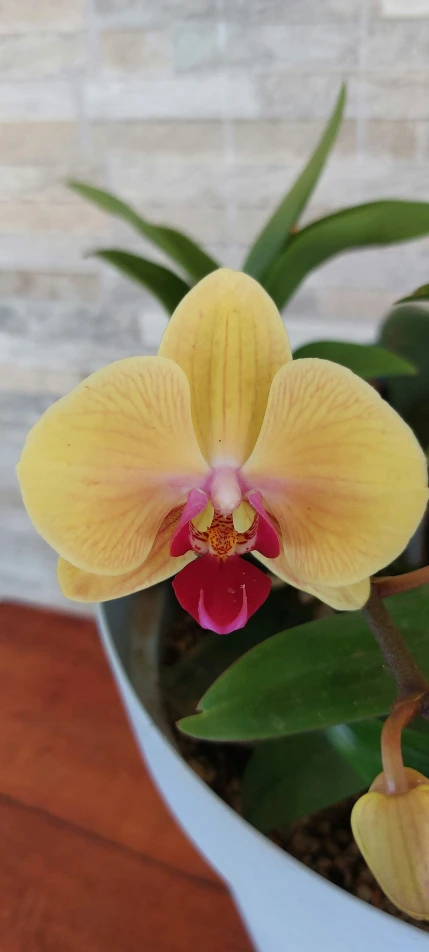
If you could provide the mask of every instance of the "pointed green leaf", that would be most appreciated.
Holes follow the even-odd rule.
[[[364,785],[362,778],[337,751],[327,738],[324,731],[320,731],[286,737],[280,740],[261,743],[255,749],[247,765],[242,781],[241,792],[244,817],[262,832],[267,833],[277,827],[284,826],[296,819],[321,809],[361,790]]]
[[[185,733],[202,739],[244,741],[272,739],[294,733],[386,715],[395,697],[395,683],[383,664],[379,649],[360,612],[350,612],[327,617],[277,634],[248,652],[218,678],[200,701],[201,713],[183,719],[178,726]],[[428,637],[429,585],[392,597],[385,601],[394,620],[422,669],[429,674],[429,641]]]
[[[307,275],[333,256],[352,249],[403,242],[429,233],[429,203],[388,200],[348,208],[314,222],[295,234],[283,253],[277,258],[272,268],[264,279],[264,286],[280,309],[284,306]]]
[[[93,256],[98,257],[110,263],[124,274],[147,288],[159,299],[166,309],[170,316],[190,288],[180,277],[168,269],[142,257],[116,249],[103,249],[93,253]]]
[[[421,286],[417,289],[411,294],[398,300],[395,304],[401,304],[411,302],[417,303],[422,302],[429,302],[429,284]]]
[[[218,263],[207,254],[199,245],[186,235],[175,229],[151,223],[138,214],[129,205],[110,193],[78,181],[69,181],[68,185],[71,189],[107,212],[123,220],[167,254],[183,268],[193,280],[198,281],[211,272],[219,267]]]
[[[337,751],[369,786],[382,770],[381,751],[381,738],[382,722],[377,720],[354,724],[338,725],[328,729],[327,736]],[[420,772],[429,777],[429,732],[415,729],[414,725],[405,729],[402,733],[401,742],[404,764]]]
[[[356,374],[366,380],[401,375],[412,375],[416,373],[414,365],[408,361],[384,348],[373,345],[367,345],[334,341],[317,341],[300,347],[294,354],[294,359],[305,358],[323,358],[337,363],[350,369]]]
[[[320,141],[309,162],[288,193],[267,223],[251,248],[243,266],[243,270],[264,283],[263,279],[266,273],[287,243],[291,229],[296,223],[317,183],[337,135],[344,111],[346,95],[346,86],[342,84],[334,109]]]

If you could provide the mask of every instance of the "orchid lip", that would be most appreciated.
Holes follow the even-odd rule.
[[[209,614],[205,609],[204,598],[204,590],[200,589],[200,595],[198,603],[198,622],[202,628],[214,631],[215,633],[223,635],[231,633],[233,631],[244,627],[248,619],[248,606],[246,588],[244,584],[241,588],[242,592],[242,606],[235,618],[231,619],[228,624],[219,625]]]
[[[208,628],[219,634],[227,634],[244,626],[249,618],[263,603],[268,597],[271,586],[270,578],[257,567],[235,555],[222,559],[210,554],[205,555],[191,562],[174,577],[173,586],[177,598],[182,607],[204,628]]]

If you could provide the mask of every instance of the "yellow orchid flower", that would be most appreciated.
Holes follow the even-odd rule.
[[[47,410],[28,436],[18,468],[24,502],[36,528],[60,555],[58,575],[63,593],[72,599],[94,601],[125,595],[175,575],[174,586],[179,603],[203,626],[224,634],[243,625],[269,595],[270,577],[240,556],[250,550],[277,575],[338,608],[360,608],[370,594],[368,577],[401,553],[421,520],[427,501],[426,460],[410,429],[370,386],[346,369],[323,359],[292,359],[287,335],[277,308],[262,287],[247,275],[222,268],[206,277],[188,293],[173,314],[156,357],[137,357],[118,361],[95,373]]]

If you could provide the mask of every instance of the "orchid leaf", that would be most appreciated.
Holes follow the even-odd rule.
[[[101,258],[111,264],[128,277],[147,288],[152,294],[158,298],[170,316],[190,288],[178,275],[166,268],[156,263],[133,254],[117,249],[102,249],[93,253],[93,256]]]
[[[417,369],[417,375],[412,377],[391,379],[386,383],[388,400],[411,426],[425,449],[429,444],[429,308],[422,306],[416,302],[400,305],[394,308],[383,325],[380,336],[380,343],[396,354],[412,362]]]
[[[362,777],[330,742],[322,730],[287,737],[280,740],[263,742],[257,745],[249,760],[242,780],[241,791],[243,815],[254,826],[262,832],[267,833],[274,828],[284,826],[301,816],[317,811],[361,790],[365,786]]]
[[[384,665],[379,649],[360,612],[346,612],[301,625],[279,633],[260,644],[243,656],[215,681],[199,703],[201,713],[181,719],[179,729],[191,736],[209,740],[252,741],[277,738],[290,734],[320,729],[343,723],[350,723],[384,715],[389,711],[395,697],[395,682]],[[428,637],[429,585],[413,591],[396,595],[385,600],[394,621],[405,638],[418,664],[429,674],[429,641]]]
[[[72,180],[67,183],[71,189],[103,210],[121,219],[158,247],[184,269],[193,281],[198,281],[219,267],[218,263],[205,252],[199,245],[186,235],[176,229],[155,224],[144,218],[126,203],[114,195],[108,192],[77,181]]]
[[[416,289],[413,293],[398,300],[396,304],[427,302],[429,303],[429,283]]]
[[[366,380],[395,376],[412,375],[416,373],[414,365],[406,359],[379,346],[335,341],[316,341],[300,347],[294,354],[294,358],[323,358],[337,363],[350,369],[356,374]]]
[[[265,226],[250,250],[243,266],[243,270],[264,283],[264,276],[279,254],[284,248],[289,238],[290,232],[305,207],[318,181],[337,135],[343,115],[346,97],[346,86],[342,84],[334,109],[320,141],[307,165]]]
[[[337,254],[354,249],[403,242],[429,233],[429,203],[421,202],[386,200],[347,208],[312,223],[296,233],[264,279],[264,286],[279,308],[283,307],[290,299],[306,276],[313,270]]]
[[[381,742],[382,720],[371,720],[362,723],[338,725],[328,729],[327,736],[337,751],[360,776],[369,785],[382,770],[381,751]],[[414,721],[412,726],[402,730],[401,743],[404,764],[420,772],[429,777],[429,730],[417,730],[414,725],[418,723]]]

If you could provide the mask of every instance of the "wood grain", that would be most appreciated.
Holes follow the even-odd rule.
[[[0,738],[0,952],[168,952],[189,952],[195,945],[203,952],[249,952],[251,947],[227,893],[172,820],[140,761],[91,621],[22,606],[0,604],[0,705],[2,724]]]

